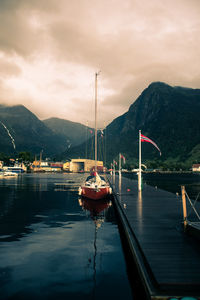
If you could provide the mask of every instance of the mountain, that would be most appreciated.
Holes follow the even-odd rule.
[[[17,152],[24,151],[29,151],[35,154],[39,154],[43,150],[44,155],[54,155],[55,153],[59,153],[65,150],[68,146],[66,141],[63,137],[58,135],[51,130],[30,111],[25,107],[23,105],[9,106],[0,105],[0,137],[1,135],[0,144],[0,152],[3,152],[7,154],[13,154]]]
[[[118,146],[121,151],[125,151],[132,155],[137,155],[138,131],[141,130],[143,134],[154,140],[160,147],[164,158],[170,157],[175,158],[179,157],[185,159],[195,146],[200,143],[200,120],[199,116],[200,106],[200,90],[178,87],[173,87],[161,82],[155,82],[148,87],[130,107],[128,112],[113,121],[107,128],[107,134],[110,139],[115,138],[115,147]],[[154,156],[158,154],[151,144],[146,144],[143,147],[143,157],[148,157],[150,152]],[[127,145],[132,146],[127,148]]]
[[[154,82],[147,87],[130,107],[128,111],[114,120],[109,124],[104,132],[104,138],[99,132],[99,147],[98,152],[100,155],[99,159],[106,159],[109,163],[114,159],[116,160],[120,151],[132,164],[138,162],[138,134],[139,130],[157,144],[161,150],[162,156],[160,157],[156,148],[151,143],[142,143],[142,157],[143,163],[156,161],[160,163],[173,162],[190,166],[191,164],[200,162],[200,120],[199,116],[200,108],[200,89],[195,89],[179,87],[173,87],[161,82]],[[0,152],[11,154],[22,151],[29,151],[35,154],[39,154],[42,149],[45,155],[63,158],[63,159],[81,157],[93,158],[94,142],[92,138],[78,146],[89,134],[90,129],[83,125],[65,120],[54,118],[48,119],[43,122],[36,117],[35,115],[22,105],[10,106],[0,105]],[[72,149],[71,145],[76,145]]]
[[[57,118],[48,118],[50,119],[43,120],[44,124],[49,128],[56,134],[60,135],[61,136],[66,140],[67,140],[69,145],[74,146],[76,146],[84,142],[87,138],[88,134],[88,130],[91,129],[86,126],[82,125],[82,124],[66,120]]]
[[[182,163],[189,162],[200,162],[200,119],[199,115],[200,109],[200,89],[195,89],[179,87],[173,87],[161,82],[154,82],[148,86],[131,106],[127,112],[114,120],[106,127],[106,145],[107,159],[111,161],[114,157],[116,159],[119,152],[123,153],[128,159],[138,161],[138,135],[139,129],[145,135],[150,138],[158,145],[162,152],[161,158],[158,151],[149,143],[142,143],[142,157],[143,161],[148,160],[174,161]],[[79,155],[84,152],[85,145],[71,149],[71,154]]]

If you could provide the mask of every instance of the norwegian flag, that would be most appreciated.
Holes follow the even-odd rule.
[[[124,156],[121,154],[121,159],[123,159],[123,163],[125,164],[126,160]]]
[[[114,159],[113,162],[116,166],[117,164],[117,163]]]
[[[160,157],[161,156],[161,152],[159,148],[156,144],[155,142],[154,142],[149,138],[141,134],[141,142],[148,142],[155,146],[160,153]]]

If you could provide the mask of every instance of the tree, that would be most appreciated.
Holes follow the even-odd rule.
[[[22,160],[23,161],[29,162],[32,161],[32,154],[30,152],[24,151],[25,152],[21,152],[18,154],[18,158]]]

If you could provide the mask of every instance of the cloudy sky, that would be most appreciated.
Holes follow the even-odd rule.
[[[153,81],[162,81],[172,85],[178,85],[200,89],[200,0],[192,0],[77,0],[0,0],[0,103],[9,104],[23,104],[41,119],[52,117],[58,117],[86,124],[87,120],[92,127],[94,111],[94,84],[95,72],[102,70],[98,79],[99,127],[109,123],[116,117],[124,113],[146,87]]]

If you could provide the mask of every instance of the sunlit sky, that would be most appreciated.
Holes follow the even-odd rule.
[[[95,72],[102,70],[98,79],[98,126],[102,127],[110,122],[115,118],[127,111],[129,107],[152,81],[162,81],[173,86],[178,85],[200,89],[200,0],[192,0],[89,0],[0,0],[0,104],[23,104],[41,119],[56,117],[86,124],[93,127],[94,113],[94,86]]]

